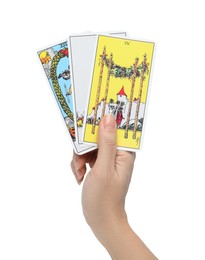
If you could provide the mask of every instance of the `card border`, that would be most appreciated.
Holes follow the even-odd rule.
[[[155,51],[156,43],[151,41],[138,39],[129,37],[126,37],[127,40],[132,40],[140,42],[152,43],[153,44],[153,48],[152,59],[151,58],[152,63],[150,69],[150,74],[148,84],[148,89],[147,93],[146,98],[144,113],[144,118],[143,127],[140,139],[140,143],[139,148],[131,148],[127,147],[117,146],[117,149],[122,150],[130,151],[133,152],[137,152],[141,150],[142,148],[143,138],[146,119],[146,111],[148,106],[149,98],[148,98],[150,91],[151,80],[153,68],[154,59],[155,55],[154,56]],[[85,130],[87,118],[88,109],[90,98],[92,82],[93,82],[93,75],[94,73],[92,73],[92,78],[90,84],[90,88],[88,97],[87,102],[86,114],[85,115],[86,117],[84,121],[83,128],[83,143],[88,144],[94,145],[97,147],[98,147],[97,143],[95,143],[84,141],[85,137]],[[124,39],[123,37],[111,36],[105,34],[99,33],[97,38],[97,42],[96,46],[95,55],[93,63],[93,72],[94,72],[94,68],[97,52],[97,48],[99,40],[99,36],[106,36],[112,38]]]
[[[109,35],[122,34],[126,34],[124,35],[125,39],[127,36],[127,32],[123,31],[117,31],[113,32],[109,32],[99,33],[92,32],[94,33],[88,33],[74,34],[69,36],[68,42],[70,58],[70,67],[71,79],[73,95],[73,102],[74,104],[73,108],[75,117],[74,124],[75,122],[76,135],[76,139],[79,146],[81,145],[85,145],[85,143],[83,141],[82,143],[78,140],[80,139],[79,137],[78,128],[76,120],[76,114],[77,110],[76,103],[76,91],[74,81],[75,83],[74,76],[74,72],[73,74],[74,69],[73,68],[72,47],[71,42],[71,38],[76,37],[81,37],[96,36],[96,42],[97,44],[98,35],[101,34],[109,36]],[[83,136],[84,134],[84,129],[83,131]],[[92,78],[92,75],[89,76]],[[122,37],[124,36],[119,36]],[[96,48],[95,51],[96,53]],[[92,70],[93,72],[93,69]]]
[[[66,124],[63,116],[61,112],[57,101],[53,92],[52,87],[51,87],[48,79],[45,72],[39,57],[39,55],[38,53],[42,51],[47,49],[65,42],[67,42],[67,47],[68,45],[68,39],[64,39],[66,40],[58,41],[59,42],[52,44],[54,45],[48,45],[45,47],[37,50],[36,52],[36,56],[41,68],[43,71],[44,76],[46,79],[49,90],[52,94],[51,96],[55,101],[55,103],[58,108],[58,112],[60,115],[62,122],[63,120],[64,128],[65,128],[67,133],[69,137],[70,143],[72,143],[72,148],[73,148],[75,153],[79,155],[81,155],[96,149],[97,148],[93,146],[83,150],[80,149],[84,147],[82,145],[80,148],[76,140],[74,144],[74,142],[66,126]],[[74,100],[72,97],[72,104]],[[74,126],[75,124],[75,117],[74,119]],[[73,106],[74,108],[74,103]],[[85,143],[84,145],[86,145]],[[76,132],[76,129],[75,130]]]

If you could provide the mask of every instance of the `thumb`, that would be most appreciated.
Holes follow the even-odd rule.
[[[115,165],[116,151],[116,135],[117,137],[116,130],[116,123],[115,118],[113,115],[109,114],[105,116],[101,120],[98,133],[98,155],[96,163],[98,165],[101,167],[111,167]]]

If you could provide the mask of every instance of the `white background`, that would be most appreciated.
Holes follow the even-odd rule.
[[[83,1],[5,1],[0,8],[1,44],[0,77],[0,151],[0,260],[17,259],[25,260],[80,259],[99,260],[109,259],[108,254],[95,238],[84,220],[81,210],[81,188],[76,184],[69,165],[72,157],[72,150],[66,129],[37,58],[36,51],[48,45],[64,40],[72,33],[79,33],[85,31],[103,31],[126,30],[131,37],[157,42],[147,113],[143,145],[142,149],[137,155],[133,177],[126,204],[131,226],[156,255],[161,259],[192,259],[205,259],[204,243],[205,239],[205,168],[204,164],[205,128],[204,119],[205,105],[204,101],[205,87],[204,73],[205,69],[205,48],[204,25],[205,21],[203,1]]]

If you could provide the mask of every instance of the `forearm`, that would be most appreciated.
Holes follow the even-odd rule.
[[[124,209],[126,195],[129,187],[135,160],[135,153],[117,150],[116,145],[117,134],[116,131],[117,127],[115,117],[109,114],[103,117],[100,123],[98,131],[98,150],[93,153],[81,156],[74,156],[71,166],[78,182],[81,182],[86,172],[86,163],[89,163],[91,170],[87,174],[86,178],[83,185],[82,196],[82,202],[83,212],[86,220],[97,238],[107,250],[113,260],[151,260],[156,258],[129,226],[126,213]],[[81,173],[79,176],[79,169]]]
[[[122,217],[122,218],[115,220],[115,222],[108,224],[106,229],[105,226],[102,234],[102,231],[99,236],[97,232],[95,234],[99,240],[101,242],[108,252],[113,260],[123,260],[127,259],[131,260],[135,260],[139,259],[142,260],[149,259],[147,260],[157,259],[130,227],[126,218]]]

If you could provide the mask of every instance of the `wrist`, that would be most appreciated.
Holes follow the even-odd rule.
[[[106,249],[110,255],[112,259],[139,259],[147,259],[151,260],[151,259],[155,260],[157,259],[136,234],[132,229],[129,224],[127,220],[126,214],[116,218],[110,221],[109,225],[106,225],[106,229],[102,230],[101,232],[97,233],[93,230],[96,236],[101,243]]]
[[[90,226],[93,232],[97,238],[104,246],[107,250],[111,242],[115,241],[115,238],[120,235],[123,235],[124,230],[130,228],[128,223],[127,216],[125,211],[123,211],[117,214],[110,214],[106,217],[103,217],[100,222],[101,223],[90,225]]]

